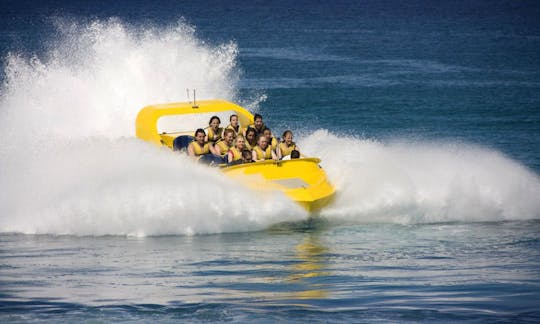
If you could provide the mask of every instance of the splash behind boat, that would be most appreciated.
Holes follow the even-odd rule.
[[[328,204],[332,199],[335,193],[335,189],[329,182],[324,171],[319,164],[321,159],[315,158],[302,158],[298,159],[274,161],[269,160],[260,162],[221,166],[222,171],[229,176],[256,190],[279,190],[308,211],[316,211]],[[217,115],[223,120],[227,120],[232,113],[238,115],[240,125],[249,125],[253,123],[253,115],[245,109],[235,104],[221,100],[204,100],[194,104],[190,102],[161,104],[144,107],[139,113],[136,120],[136,137],[160,146],[166,146],[174,150],[176,144],[175,139],[194,135],[194,130],[205,125],[212,115]]]

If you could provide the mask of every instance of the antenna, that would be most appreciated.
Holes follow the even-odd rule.
[[[191,102],[190,97],[189,88],[186,88],[188,102]]]
[[[196,89],[193,89],[193,103],[192,108],[199,108],[199,107],[196,103]]]

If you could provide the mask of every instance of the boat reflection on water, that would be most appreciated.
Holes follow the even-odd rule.
[[[314,233],[309,233],[300,244],[296,245],[295,250],[295,254],[299,262],[295,263],[292,268],[292,274],[287,277],[287,281],[294,284],[307,289],[303,290],[299,290],[292,293],[291,298],[302,299],[315,299],[328,297],[328,292],[325,288],[325,284],[323,278],[329,275],[327,269],[326,261],[328,249],[324,247]]]
[[[177,283],[181,288],[183,296],[191,303],[207,302],[211,301],[243,304],[247,298],[260,307],[304,307],[308,308],[319,307],[322,301],[332,297],[333,288],[328,279],[333,276],[329,269],[331,269],[332,247],[327,245],[319,230],[321,223],[305,222],[282,224],[273,227],[264,233],[213,235],[206,237],[195,237],[196,244],[207,244],[205,253],[215,248],[218,254],[223,252],[226,258],[218,258],[211,262],[193,262],[189,278],[193,284]],[[240,241],[250,241],[250,249],[238,249]],[[259,252],[264,248],[269,251],[264,253]]]

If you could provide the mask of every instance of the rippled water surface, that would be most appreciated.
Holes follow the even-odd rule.
[[[240,234],[223,234],[180,237],[176,236],[136,238],[116,237],[62,237],[47,235],[1,235],[2,318],[12,320],[59,320],[92,319],[121,321],[126,320],[170,320],[187,319],[195,321],[249,321],[262,319],[288,321],[293,319],[324,321],[342,320],[445,321],[478,320],[483,321],[512,320],[535,321],[539,320],[540,277],[537,270],[540,258],[540,225],[537,221],[492,223],[404,225],[336,225],[312,221],[290,224],[281,224],[265,231]]]

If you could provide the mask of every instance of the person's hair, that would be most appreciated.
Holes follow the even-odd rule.
[[[271,134],[272,134],[271,129],[267,127],[264,127],[262,131],[263,134],[267,129],[269,131],[270,133]]]
[[[282,139],[285,140],[283,139],[287,136],[286,135],[290,133],[292,137],[293,134],[291,130],[287,130],[285,131],[284,131],[282,135]]]
[[[234,136],[234,131],[232,129],[228,128],[226,129],[225,129],[223,133],[223,137],[225,137],[228,135],[226,134],[232,133]]]
[[[238,141],[238,139],[243,139],[245,141],[246,140],[244,136],[241,134],[237,135],[237,136],[235,140]]]
[[[262,115],[261,115],[257,113],[257,114],[254,115],[254,120],[261,119],[262,120],[263,119]]]
[[[201,133],[206,136],[206,134],[204,130],[200,128],[196,130],[195,133],[195,137],[200,133]]]
[[[300,152],[297,150],[292,150],[290,155],[291,157],[291,159],[296,159],[300,157]]]
[[[221,123],[220,118],[217,116],[213,116],[210,118],[209,125],[210,125],[214,119],[217,119],[218,123]]]
[[[256,130],[250,127],[250,129],[249,127],[246,131],[246,139],[247,141],[247,136],[251,131],[255,136],[256,134]]]
[[[257,141],[256,141],[258,145],[259,140],[262,138],[266,139],[268,143],[268,139],[263,134],[259,134],[261,135],[257,136]]]
[[[233,117],[237,117],[238,119],[238,115],[236,114],[231,114],[230,117],[229,121],[230,120],[231,122]]]
[[[245,159],[250,159],[251,161],[252,157],[252,152],[249,150],[246,149],[242,151],[242,158]]]

